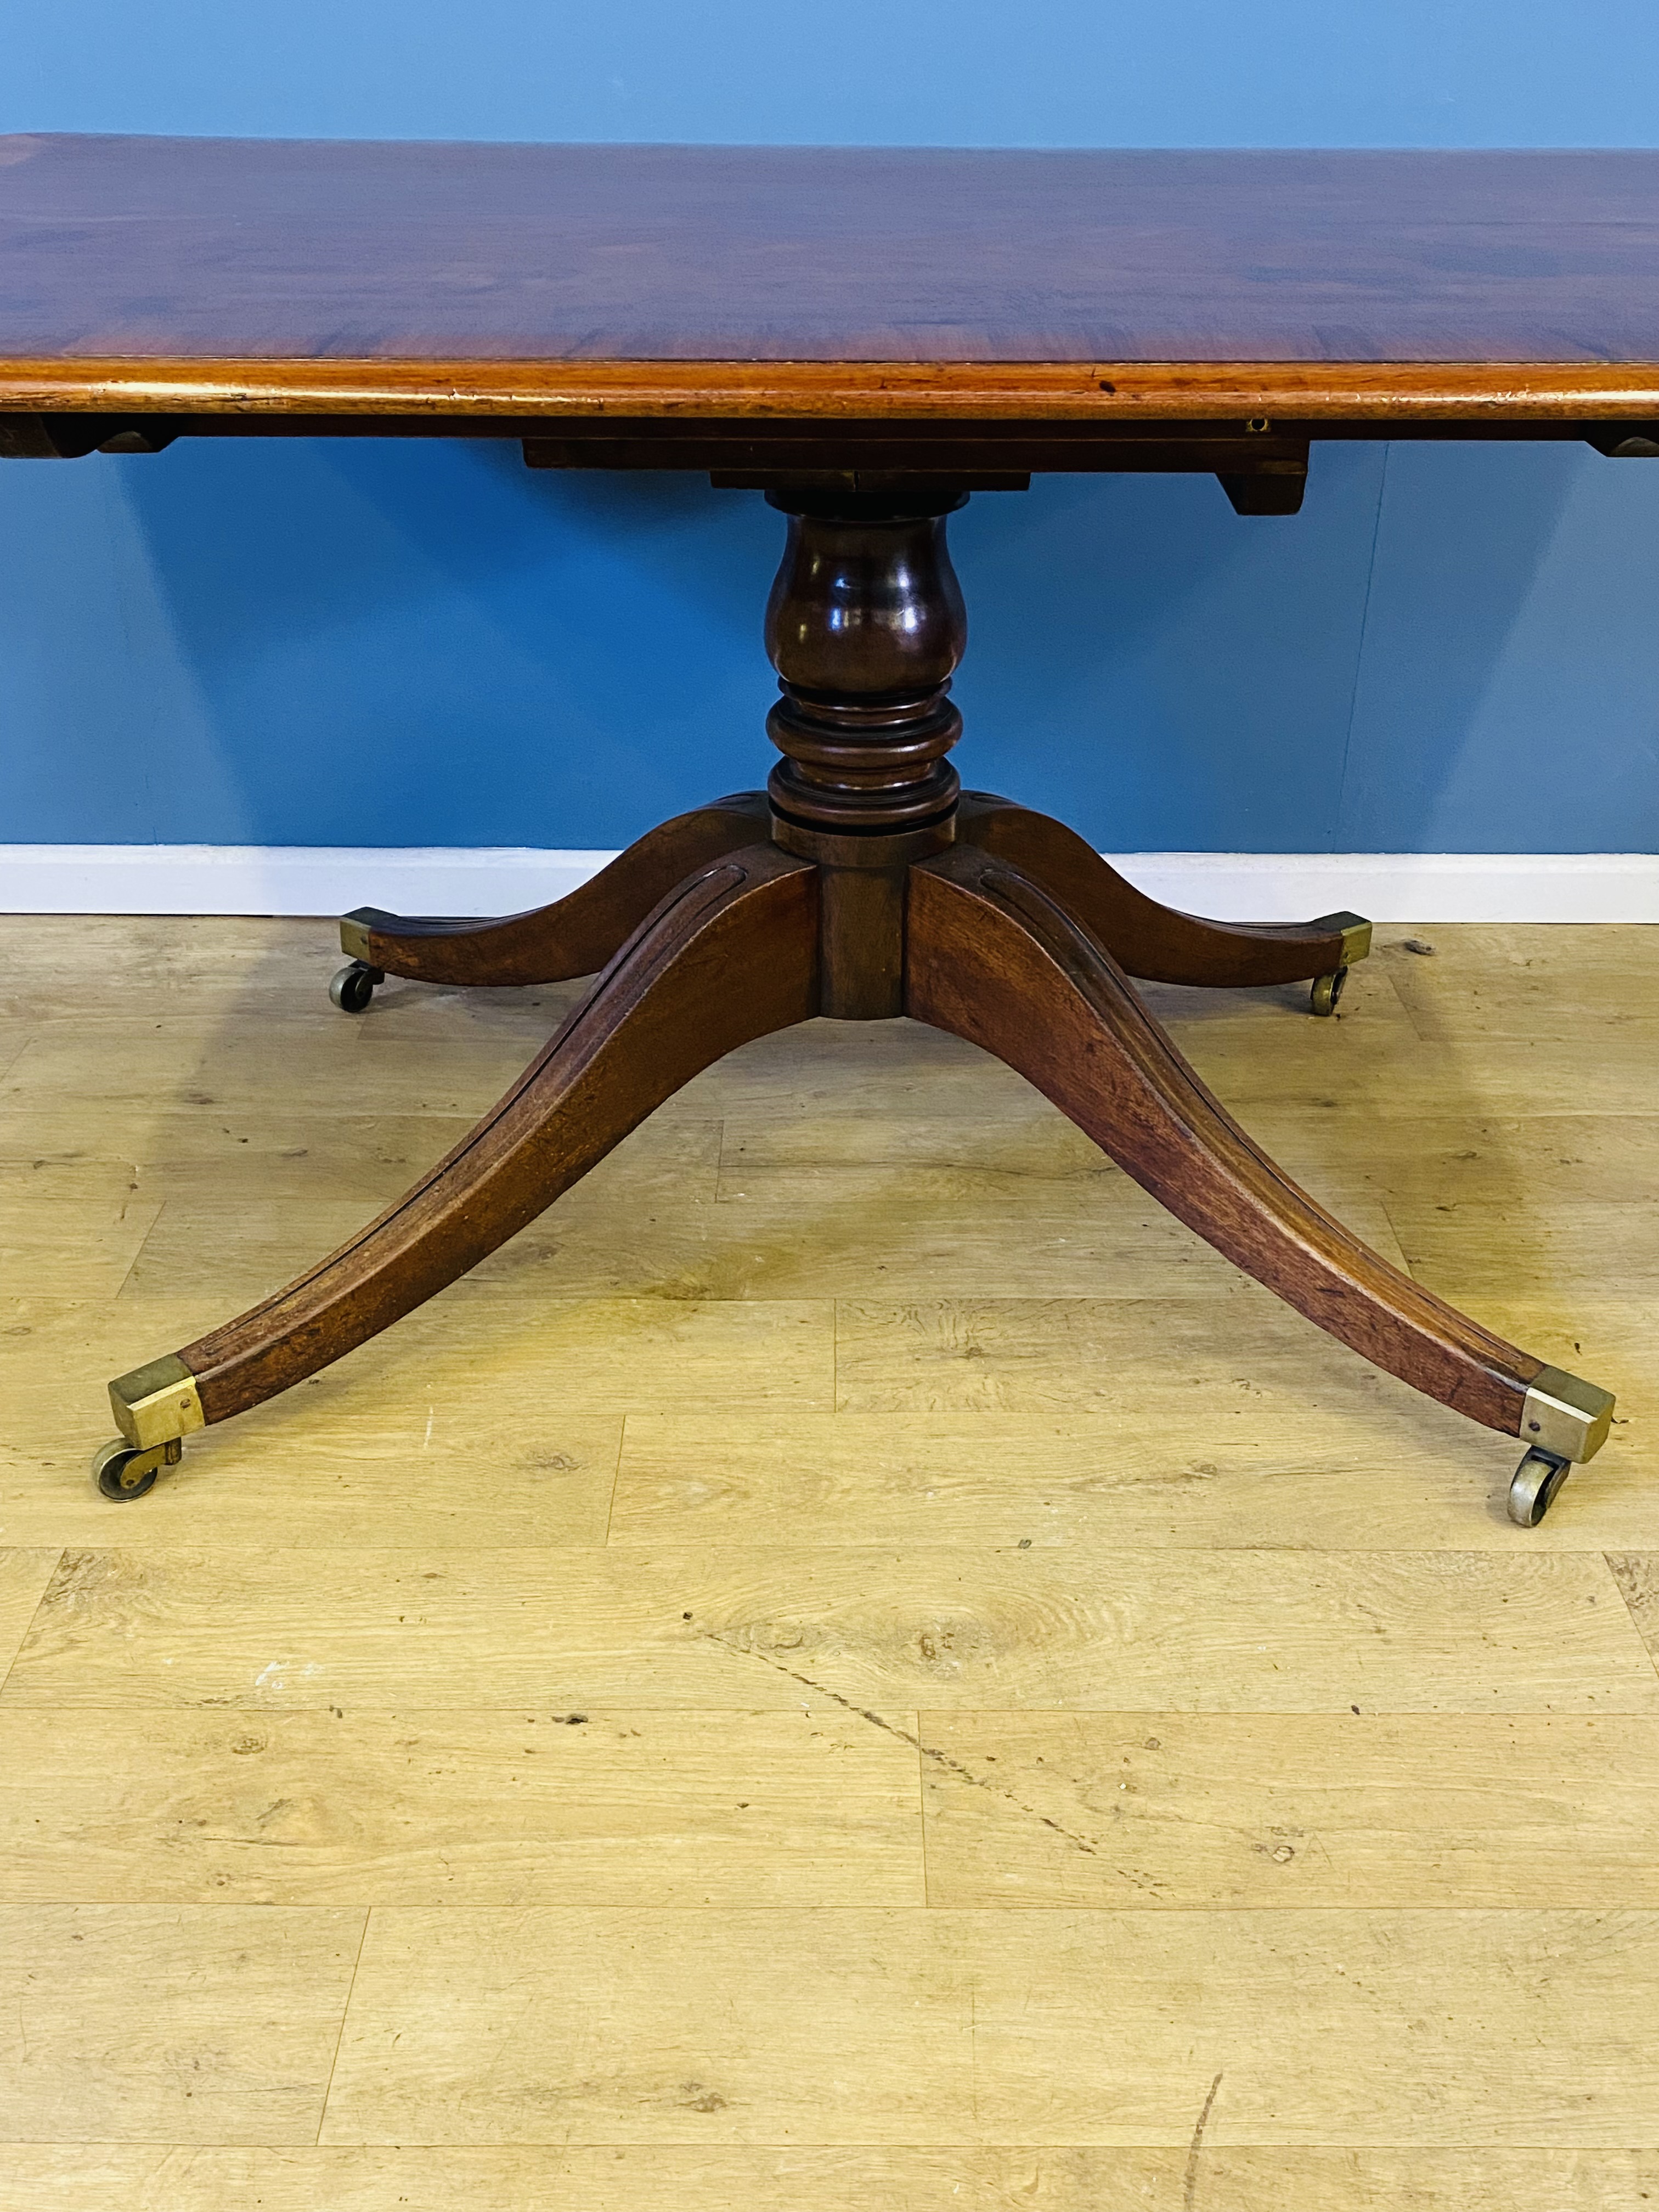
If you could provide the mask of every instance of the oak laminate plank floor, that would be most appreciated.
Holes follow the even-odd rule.
[[[1080,1227],[1140,1225],[1155,1218],[1137,1188],[1109,1158],[1035,1097],[1025,1119],[928,1121],[892,1115],[817,1115],[794,1122],[732,1114],[724,1118],[719,1182],[720,1200],[754,1202],[787,1192],[797,1177],[814,1200],[813,1229],[838,1219],[824,1202],[838,1194],[905,1204],[904,1242],[927,1230],[927,1209],[941,1222],[973,1208],[975,1233],[986,1215],[1003,1243],[1043,1243],[1042,1290],[1155,1296],[1138,1276],[1144,1257],[1124,1251],[1136,1270],[1118,1282],[1109,1262],[1078,1285],[1057,1274]],[[1457,1121],[1378,1121],[1324,1100],[1317,1114],[1252,1115],[1253,1129],[1316,1199],[1340,1215],[1399,1266],[1406,1265],[1390,1217],[1395,1200],[1435,1205],[1453,1186],[1460,1205],[1480,1199],[1510,1205],[1540,1184],[1576,1203],[1589,1196],[1628,1200],[1632,1171],[1659,1176],[1659,1118],[1576,1116],[1478,1127]],[[1018,1214],[1018,1240],[1011,1237],[1006,1217]]]
[[[0,1172],[0,1301],[28,1294],[46,1278],[62,1296],[112,1299],[120,1291],[162,1209],[160,1199],[146,1194],[120,1170],[103,1168],[95,1178],[38,1166]]]
[[[443,1155],[467,1126],[434,1117],[404,1116],[392,1125],[398,1134],[367,1173],[350,1151],[322,1159],[313,1173],[307,1146],[262,1176],[258,1199],[248,1203],[248,1168],[222,1155],[209,1172],[173,1177],[160,1218],[147,1235],[123,1289],[124,1296],[165,1295],[206,1245],[224,1251],[215,1284],[221,1299],[258,1299],[307,1269],[319,1254],[345,1242]],[[693,1248],[712,1208],[719,1160],[720,1124],[682,1121],[635,1131],[556,1208],[479,1264],[468,1279],[469,1288],[533,1275],[535,1292],[544,1297],[622,1294],[716,1297],[732,1294],[673,1277],[665,1268],[665,1246],[681,1241]],[[830,1286],[796,1264],[787,1291],[754,1285],[750,1296],[822,1296]]]
[[[1659,1666],[1659,1555],[1613,1555],[1608,1561],[1634,1621]]]
[[[603,1542],[623,1424],[621,1415],[568,1416],[562,1405],[544,1423],[537,1394],[526,1389],[521,1405],[526,1424],[504,1445],[481,1486],[477,1436],[453,1393],[435,1389],[426,1398],[389,1404],[382,1425],[364,1429],[360,1399],[352,1419],[324,1407],[311,1434],[295,1415],[250,1432],[214,1465],[213,1510],[237,1544],[296,1552],[396,1548],[424,1557],[462,1545],[505,1552]],[[99,1547],[109,1539],[108,1504],[89,1491],[83,1437],[29,1450],[0,1444],[0,1543]],[[151,1493],[154,1508],[127,1538],[133,1552],[177,1549],[200,1554],[203,1488],[187,1463],[176,1486]]]
[[[1010,1178],[964,1167],[915,1173],[903,1167],[818,1170],[782,1165],[722,1173],[721,1197],[702,1226],[709,1295],[799,1297],[812,1287],[856,1301],[872,1282],[893,1297],[1167,1297],[1227,1298],[1232,1295],[1231,1264],[1120,1173],[1091,1186],[1074,1177],[1044,1188],[1033,1176]],[[1325,1178],[1319,1196],[1350,1228],[1397,1267],[1405,1264],[1389,1208],[1370,1190]]]
[[[1626,1200],[1556,1200],[1547,1223],[1537,1224],[1535,1204],[1491,1205],[1390,1200],[1387,1206],[1414,1274],[1453,1299],[1488,1305],[1513,1290],[1516,1251],[1524,1246],[1559,1303],[1568,1307],[1581,1292],[1593,1297],[1598,1285],[1612,1282],[1645,1304],[1659,1308],[1659,1205]]]
[[[468,1425],[475,1438],[528,1440],[548,1417],[550,1391],[565,1416],[585,1419],[653,1402],[709,1406],[767,1402],[829,1408],[834,1383],[835,1308],[830,1299],[719,1300],[666,1296],[560,1297],[538,1279],[525,1290],[501,1278],[458,1282],[399,1326],[252,1418],[289,1420],[307,1399],[367,1390],[380,1419],[395,1403],[425,1409],[466,1386],[472,1403]],[[108,1427],[106,1379],[187,1338],[179,1334],[211,1308],[215,1291],[198,1277],[186,1295],[123,1297],[106,1307],[30,1297],[0,1303],[0,1329],[15,1332],[0,1342],[0,1387],[15,1394],[20,1421],[11,1437],[46,1449],[63,1440],[67,1412],[90,1451]],[[228,1443],[228,1436],[204,1436],[196,1447],[198,1463]],[[519,1407],[502,1395],[507,1375]]]
[[[212,1452],[194,1451],[118,1526],[130,1547],[199,1549],[204,1530],[200,1479],[211,1469],[215,1532],[242,1545],[345,1551],[368,1547],[444,1551],[458,1543],[492,1549],[604,1542],[624,1414],[573,1403],[564,1372],[495,1340],[465,1291],[445,1297],[374,1345],[212,1437]],[[18,1303],[0,1330],[0,1403],[8,1417],[0,1443],[0,1543],[100,1546],[111,1540],[111,1510],[88,1481],[88,1454],[111,1425],[100,1407],[107,1378],[163,1346],[182,1342],[211,1319],[211,1285],[204,1300],[120,1298],[107,1305],[34,1299]]]
[[[923,1712],[916,1725],[933,1754],[924,1767],[929,1901],[936,1905],[1297,1908],[1350,1905],[1481,1907],[1511,1893],[1520,1869],[1531,1893],[1556,1906],[1607,1910],[1659,1905],[1659,1723],[1509,1716],[1501,1726],[1459,1716],[1092,1715]]]
[[[1426,933],[1431,940],[1444,935],[1448,957],[1410,957],[1391,945],[1384,950],[1388,975],[1419,1036],[1425,1039],[1502,1038],[1559,1043],[1581,1041],[1592,1028],[1599,1046],[1603,1036],[1652,1045],[1659,1040],[1659,929],[1638,927],[1613,932],[1586,925],[1466,925],[1454,931]]]
[[[817,1711],[149,1711],[139,1730],[124,1707],[0,1712],[0,1901],[302,1905],[594,1903],[676,1906],[924,1903],[918,1765],[915,1716],[896,1714],[881,1725],[820,1702]]]
[[[1338,1114],[1359,1110],[1368,1120],[1410,1123],[1429,1115],[1470,1120],[1554,1118],[1584,1109],[1587,1086],[1583,1028],[1570,1040],[1470,1036],[1455,1030],[1449,1037],[1421,1040],[1413,1032],[1349,1041],[1364,1024],[1359,1009],[1341,1015],[1341,1036],[1312,1041],[1295,1032],[1292,1023],[1324,1030],[1292,1009],[1251,1009],[1226,1021],[1176,1018],[1167,1024],[1178,1045],[1206,1082],[1246,1125],[1294,1097],[1311,1110]],[[1595,1111],[1610,1118],[1652,1116],[1652,1037],[1597,1028],[1593,1074]],[[1265,1035],[1273,1034],[1273,1055],[1264,1051]]]
[[[0,2145],[0,2188],[40,2212],[386,2212],[386,2208],[441,2204],[455,2212],[1644,2212],[1659,2197],[1659,2154],[1644,2151],[1231,2149],[1201,2142],[1194,2148],[1018,2149],[617,2145],[395,2148],[228,2149],[200,2147]]]
[[[299,2144],[315,2142],[366,1918],[358,1911],[80,1905],[0,1905],[0,2139],[46,2142],[63,2137],[229,2144]]]
[[[1212,2085],[1206,2138],[1219,2145],[1659,2147],[1659,2052],[1637,2029],[1659,2003],[1659,1913],[1635,1911],[1130,1911],[1047,1910],[685,1913],[544,1909],[484,1911],[379,1909],[371,1916],[324,2123],[324,2142],[777,2142],[1187,2144]]]
[[[246,1192],[257,1169],[258,1187],[301,1199],[331,1188],[361,1203],[366,1193],[382,1191],[392,1197],[468,1130],[467,1118],[386,1113],[305,1116],[303,1100],[295,1097],[223,1105],[210,1101],[143,1115],[135,1127],[112,1114],[105,1099],[95,1093],[74,1098],[42,1097],[28,1106],[15,1098],[0,1132],[0,1171],[40,1164],[93,1169],[101,1163],[141,1173],[156,1194],[172,1198]]]
[[[1375,1117],[1359,1099],[1327,1106],[1316,1117],[1285,1106],[1252,1112],[1252,1133],[1299,1179],[1317,1190],[1319,1177],[1352,1182],[1380,1196],[1384,1205],[1537,1206],[1539,1224],[1547,1230],[1553,1225],[1552,1208],[1611,1200],[1622,1205],[1659,1185],[1659,1115],[1570,1111],[1526,1117],[1448,1118],[1428,1112],[1408,1124]]]
[[[1435,929],[1436,958],[1413,959],[1383,932],[1376,954],[1354,971],[1336,1024],[1306,1020],[1297,991],[1215,993],[1153,988],[1146,995],[1182,1049],[1229,1105],[1277,1115],[1291,1102],[1312,1122],[1323,1114],[1360,1111],[1368,1121],[1553,1116],[1593,1109],[1599,1116],[1652,1115],[1651,1072],[1659,929],[1635,927],[1577,933],[1588,965],[1605,971],[1586,984],[1564,954],[1552,964],[1547,1000],[1509,1001],[1507,1019],[1477,1018],[1484,950],[1456,928]]]
[[[1119,1548],[1492,1551],[1516,1554],[1659,1548],[1659,1468],[1650,1449],[1625,1437],[1574,1483],[1571,1513],[1553,1513],[1534,1531],[1516,1528],[1504,1503],[1516,1455],[1506,1440],[1472,1437],[1407,1393],[1386,1408],[1370,1393],[1322,1376],[1298,1392],[1294,1366],[1277,1376],[1197,1361],[1155,1424],[1134,1426],[1133,1413],[1159,1386],[1161,1333],[1152,1330],[1118,1369],[1115,1403],[1094,1414],[971,1413],[897,1421],[887,1413],[630,1412],[623,1431],[608,1537],[612,1547],[727,1543]],[[1388,1469],[1382,1527],[1378,1488],[1379,1467]]]
[[[1249,1278],[1206,1273],[1209,1299],[1137,1298],[1130,1284],[1118,1297],[842,1297],[836,1306],[836,1409],[851,1413],[939,1417],[1018,1413],[1039,1417],[1085,1411],[1113,1416],[1121,1426],[1157,1433],[1166,1421],[1177,1434],[1192,1382],[1230,1383],[1237,1403],[1294,1391],[1299,1376],[1310,1401],[1327,1405],[1339,1395],[1353,1418],[1327,1433],[1352,1432],[1373,1407],[1383,1415],[1409,1407],[1427,1431],[1462,1437],[1476,1465],[1485,1441],[1463,1421],[1337,1346]],[[1153,1408],[1145,1403],[1150,1364],[1161,1354],[1165,1382]]]
[[[358,1118],[381,1111],[452,1117],[481,1113],[529,1057],[522,1040],[500,1038],[487,1053],[474,1049],[459,1067],[414,1045],[370,1049],[356,1030],[313,1037],[314,1014],[260,1021],[248,1005],[221,1010],[217,1024],[182,1039],[178,1022],[142,1024],[118,1013],[75,1025],[40,1025],[0,1079],[0,1106],[36,1115],[57,1095],[83,1093],[88,1064],[95,1057],[111,1062],[100,1091],[133,1141],[151,1118],[169,1118],[194,1106],[204,1110],[251,1109],[267,1100],[284,1127],[297,1132],[312,1120],[338,1115]]]
[[[55,1548],[0,1548],[0,1679],[12,1662],[36,1613],[43,1595],[58,1569],[60,1554]]]
[[[33,1032],[31,1029],[6,1019],[3,1009],[3,1002],[0,1002],[0,1079],[3,1079],[30,1042]]]
[[[0,921],[0,2203],[59,2212],[374,2212],[434,2201],[469,2212],[1629,2212],[1659,2200],[1654,1775],[1659,1769],[1659,1431],[1654,1425],[1656,932],[1383,931],[1333,1024],[1307,1021],[1297,992],[1152,994],[1200,1071],[1315,1193],[1518,1342],[1620,1389],[1620,1426],[1536,1533],[1502,1515],[1515,1450],[1344,1354],[1164,1218],[1018,1077],[919,1025],[811,1024],[713,1067],[479,1274],[289,1396],[203,1437],[148,1501],[112,1510],[87,1487],[106,1376],[219,1321],[386,1202],[532,1056],[578,988],[474,994],[390,983],[358,1024],[331,1015],[325,924]]]
[[[1109,1711],[1589,1712],[1659,1715],[1659,1678],[1603,1559],[1585,1553],[1036,1551],[741,1550],[727,1546],[658,1553],[623,1548],[445,1554],[85,1549],[65,1553],[0,1690],[0,1706],[105,1706],[118,1674],[130,1709],[204,1705],[308,1710],[604,1705],[773,1710],[815,1702],[885,1711],[1006,1705]]]

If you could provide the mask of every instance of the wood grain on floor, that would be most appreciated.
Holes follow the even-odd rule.
[[[1004,1068],[915,1024],[811,1024],[713,1067],[477,1275],[283,1400],[198,1438],[150,1498],[111,1508],[88,1485],[107,1376],[191,1337],[309,1262],[436,1158],[534,1052],[574,987],[477,994],[390,983],[356,1022],[327,1006],[332,933],[322,923],[10,920],[0,939],[0,2212],[1636,2212],[1659,2201],[1659,930],[1434,928],[1430,957],[1383,930],[1333,1023],[1308,1021],[1294,992],[1150,994],[1200,1071],[1294,1175],[1382,1251],[1534,1352],[1620,1389],[1620,1425],[1535,1533],[1503,1513],[1516,1449],[1374,1372],[1220,1263]]]

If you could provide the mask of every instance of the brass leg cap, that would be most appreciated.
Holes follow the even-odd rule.
[[[1539,1451],[1576,1462],[1589,1460],[1607,1438],[1615,1401],[1613,1394],[1559,1369],[1546,1365],[1531,1382],[1524,1401],[1519,1432],[1522,1442]]]
[[[175,1354],[169,1354],[117,1378],[109,1384],[109,1395],[117,1425],[129,1446],[143,1450],[169,1442],[206,1425],[195,1376]]]

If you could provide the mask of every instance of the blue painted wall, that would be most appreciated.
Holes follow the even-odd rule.
[[[762,776],[769,678],[757,630],[782,525],[757,498],[672,477],[574,479],[525,471],[512,447],[181,446],[160,457],[0,465],[0,841],[614,846],[664,812]],[[981,495],[951,527],[975,627],[963,678],[964,775],[1060,811],[1109,849],[1649,850],[1659,846],[1659,463],[1609,463],[1580,448],[1320,447],[1299,519],[1240,520],[1209,479],[1042,479],[1028,495]],[[663,0],[295,0],[257,15],[200,0],[19,0],[8,18],[0,128],[379,136],[1060,145],[1652,145],[1659,143],[1659,11],[1650,0],[1166,0],[1155,10],[1117,0],[708,0],[698,8]]]

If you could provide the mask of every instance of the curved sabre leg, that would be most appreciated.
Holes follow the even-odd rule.
[[[468,1135],[389,1211],[293,1285],[194,1343],[111,1384],[125,1449],[162,1453],[190,1428],[225,1419],[276,1395],[372,1337],[453,1281],[532,1219],[691,1077],[740,1044],[807,1018],[817,1012],[817,871],[769,844],[753,846],[691,877],[657,907],[519,1081]],[[132,1494],[145,1469],[130,1480],[100,1478],[107,1496]]]
[[[648,832],[576,890],[545,907],[507,917],[485,920],[404,917],[367,906],[341,920],[341,945],[355,962],[371,970],[430,982],[471,986],[524,985],[562,980],[598,971],[659,902],[688,873],[766,837],[769,817],[764,793],[738,793],[672,819]]]
[[[1332,1336],[1441,1402],[1562,1460],[1587,1459],[1607,1436],[1611,1395],[1555,1370],[1499,1339],[1390,1266],[1292,1182],[1223,1110],[1148,1012],[1118,963],[1060,904],[1047,884],[971,846],[960,846],[909,871],[907,1012],[989,1049],[1028,1078],[1170,1212]]]
[[[963,793],[958,820],[958,837],[1039,878],[1100,939],[1127,974],[1152,981],[1201,986],[1259,986],[1335,976],[1366,954],[1370,944],[1370,924],[1352,913],[1333,914],[1304,924],[1231,924],[1191,916],[1164,906],[1130,884],[1079,836],[1054,818],[988,793]],[[1333,1007],[1340,986],[1328,994]]]

